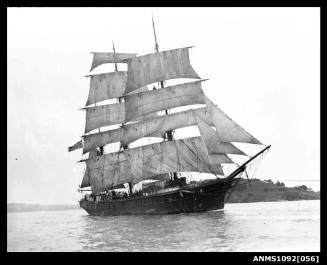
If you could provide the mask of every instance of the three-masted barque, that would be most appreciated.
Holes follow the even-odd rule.
[[[84,154],[88,153],[88,158],[81,160],[87,165],[80,189],[90,188],[91,193],[84,196],[79,205],[91,215],[159,214],[198,212],[224,208],[225,195],[236,183],[240,176],[251,162],[266,151],[271,146],[265,146],[231,119],[204,95],[201,84],[204,80],[200,78],[191,65],[189,57],[189,47],[159,52],[154,25],[155,53],[139,56],[134,53],[116,53],[113,45],[113,52],[94,52],[90,75],[90,88],[85,108],[86,116],[85,131],[82,139],[67,149],[71,151],[82,148]],[[233,144],[233,142],[254,144],[263,146],[262,150],[239,165],[231,172],[226,175],[222,165],[235,163],[229,155],[248,156]],[[200,135],[178,139],[174,138],[174,130],[196,125]],[[212,174],[216,178],[203,181],[190,181],[184,176],[186,172],[196,172]],[[92,70],[103,64],[115,64],[115,71],[92,75]],[[195,79],[195,81],[166,86],[165,80],[179,80],[184,78]],[[130,147],[131,143],[142,139],[156,139],[154,143]],[[105,152],[106,147],[119,142],[119,150]],[[127,71],[118,71],[118,63],[127,64]],[[104,101],[116,99],[116,104],[100,104]],[[143,189],[136,190],[135,186],[139,187],[141,182]],[[124,192],[119,192],[118,188],[126,188]],[[186,107],[186,110],[180,111],[180,107]],[[108,125],[110,129],[103,130]],[[155,88],[153,84],[158,84]]]

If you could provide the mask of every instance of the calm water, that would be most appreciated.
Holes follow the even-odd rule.
[[[320,201],[294,201],[292,202],[267,202],[259,203],[227,204],[224,210],[203,213],[151,216],[92,217],[87,215],[84,211],[78,210],[7,213],[8,251],[320,251]]]

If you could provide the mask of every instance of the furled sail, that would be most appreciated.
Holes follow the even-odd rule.
[[[157,175],[151,177],[151,180],[159,180],[161,181],[166,180],[170,180],[170,178],[169,173],[166,173]]]
[[[188,83],[172,86],[161,89],[149,91],[128,95],[125,98],[125,103],[113,104],[86,108],[86,118],[85,133],[100,127],[123,123],[137,120],[141,121],[156,116],[155,112],[166,109],[193,104],[205,104],[204,95],[201,85],[201,81],[196,81]]]
[[[202,172],[218,174],[223,174],[219,164],[224,163],[234,163],[227,155],[223,154],[216,156],[215,164],[210,164],[206,149],[200,137],[194,137],[185,139],[163,142],[125,150],[124,152],[110,153],[86,161],[87,167],[89,168],[88,172],[93,190],[97,193],[121,183],[131,182],[136,183],[142,180],[151,178],[152,176],[171,172]]]
[[[166,109],[174,108],[176,107],[195,104],[205,104],[204,95],[201,85],[201,80],[193,82],[171,86],[160,89],[149,91],[144,92],[126,96],[125,100],[126,116],[126,121],[130,121],[134,119],[139,116]]]
[[[83,143],[81,139],[80,141],[79,141],[72,146],[68,147],[68,152],[70,152],[80,148],[83,148]]]
[[[205,100],[208,110],[216,129],[216,133],[217,133],[222,142],[237,142],[257,144],[263,144],[255,138],[230,118],[206,97],[205,96]]]
[[[191,66],[189,58],[189,47],[187,48],[183,48],[165,51],[146,55],[132,58],[128,60],[128,71],[127,86],[126,90],[130,92],[138,88],[148,84],[161,81],[170,79],[183,78],[193,78],[200,79],[200,78]]]
[[[122,97],[126,94],[126,90],[127,72],[125,71],[118,71],[116,72],[112,72],[94,75],[90,75],[90,88],[88,98],[86,104],[86,106],[105,100],[109,99]],[[129,93],[134,93],[147,91],[147,87],[145,86],[135,90]]]
[[[90,71],[91,71],[96,67],[102,64],[107,63],[122,63],[125,61],[124,60],[135,57],[138,54],[132,53],[121,53],[101,52],[92,52],[93,56],[93,59]]]

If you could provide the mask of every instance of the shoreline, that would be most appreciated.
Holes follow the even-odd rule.
[[[35,208],[25,209],[16,209],[8,210],[8,207],[7,210],[7,215],[8,213],[27,212],[39,212],[58,211],[77,210],[83,210],[77,205],[78,206],[72,205],[64,205],[64,208],[60,208],[46,209],[39,209]],[[279,200],[263,201],[259,201],[239,202],[225,202],[225,204],[232,204],[251,203],[257,203],[276,202],[284,202],[303,201],[308,201],[319,200],[320,202],[320,198],[318,199],[311,199],[291,200]],[[35,205],[33,204],[25,204],[28,206]],[[48,206],[56,206],[54,205],[47,205]],[[10,205],[10,203],[6,205]],[[45,205],[41,205],[44,207]]]
[[[239,204],[248,203],[246,204],[251,203],[258,203],[275,202],[289,202],[306,201],[318,201],[316,200],[320,201],[320,197],[319,199],[308,199],[292,200],[280,200],[264,201],[259,201],[243,202],[225,202],[225,204]]]

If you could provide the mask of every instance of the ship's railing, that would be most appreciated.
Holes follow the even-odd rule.
[[[152,187],[133,192],[133,193],[129,194],[126,192],[116,192],[112,190],[105,191],[97,195],[91,194],[85,194],[85,196],[80,200],[83,201],[92,201],[96,202],[103,201],[110,201],[120,199],[134,198],[136,197],[147,196],[151,195],[160,194],[173,191],[178,190],[186,185],[186,181],[185,177],[183,178],[177,180],[179,181],[172,181],[166,184],[169,184],[163,188],[154,188]]]

